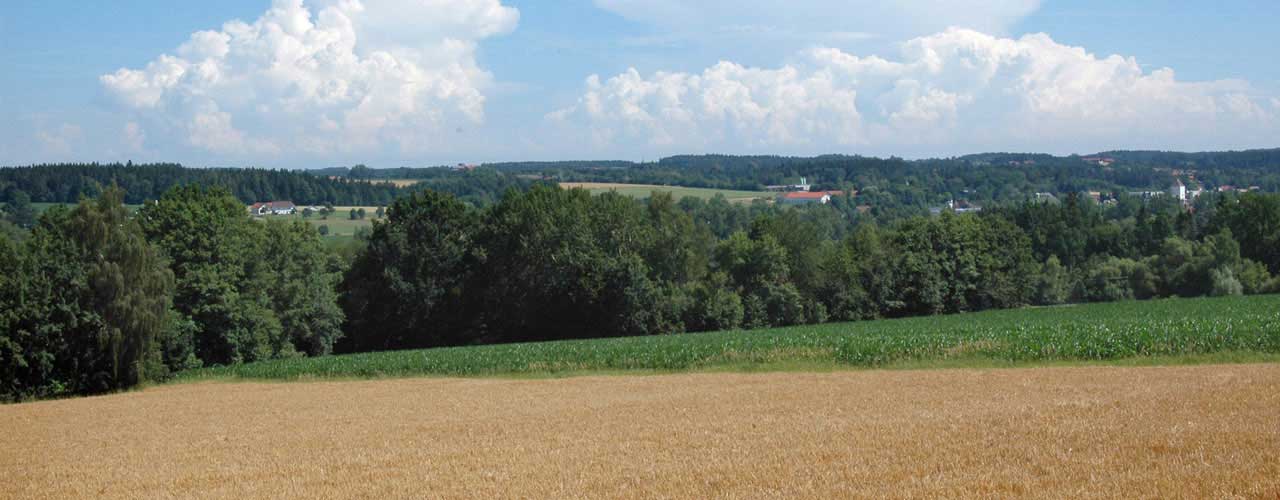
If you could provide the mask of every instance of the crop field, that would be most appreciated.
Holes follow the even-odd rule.
[[[264,379],[399,377],[405,376],[572,375],[595,372],[784,369],[789,367],[833,369],[859,367],[998,366],[1171,358],[1162,362],[1197,359],[1280,361],[1280,295],[1227,298],[1177,299],[996,311],[969,314],[806,326],[763,330],[452,348],[282,360],[185,372],[178,377],[187,380],[235,378]]]
[[[526,380],[416,379],[298,383],[219,383],[179,384],[108,396],[0,406],[0,498],[852,498],[968,498],[1015,497],[1070,498],[1275,498],[1280,491],[1280,364],[1174,367],[1090,367],[748,374],[726,373]]]
[[[704,199],[714,198],[717,194],[722,195],[730,201],[748,203],[757,199],[771,200],[775,197],[776,193],[756,191],[745,191],[687,187],[635,184],[608,183],[564,182],[559,185],[565,189],[578,188],[583,188],[597,194],[612,191],[635,198],[647,198],[651,196],[653,191],[670,192],[674,198],[694,197]]]

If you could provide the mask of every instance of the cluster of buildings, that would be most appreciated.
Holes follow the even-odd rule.
[[[291,215],[297,212],[298,208],[292,201],[273,201],[271,202],[260,202],[252,204],[248,208],[249,213],[254,216],[277,215]]]
[[[1173,199],[1185,204],[1190,202],[1197,198],[1205,192],[1202,188],[1197,188],[1193,190],[1189,189],[1180,179],[1175,177],[1169,188],[1165,191],[1146,191],[1128,192],[1130,196],[1140,197],[1144,199],[1149,199],[1157,197],[1169,196]]]

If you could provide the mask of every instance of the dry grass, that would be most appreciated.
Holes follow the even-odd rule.
[[[0,407],[0,498],[103,498],[568,497],[1005,497],[1275,497],[1280,491],[1280,364],[1162,368],[1091,367],[990,370],[880,371],[815,374],[714,374],[526,380],[418,379],[280,384],[211,383],[168,386],[128,394]]]
[[[384,181],[386,183],[392,184],[399,188],[408,187],[416,185],[421,183],[424,181],[421,179],[392,179]]]

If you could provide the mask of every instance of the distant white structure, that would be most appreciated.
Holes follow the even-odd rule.
[[[1173,183],[1170,188],[1169,193],[1172,197],[1180,202],[1187,202],[1187,189],[1180,179],[1175,178]]]
[[[264,202],[256,203],[248,207],[249,212],[253,215],[257,216],[270,215],[291,215],[297,211],[297,207],[290,201],[276,201],[272,202]]]
[[[1046,192],[1038,192],[1034,194],[1034,199],[1039,202],[1055,203],[1055,204],[1060,202],[1058,198],[1054,194]]]
[[[969,213],[975,213],[980,212],[984,209],[981,206],[971,203],[966,200],[955,200],[953,199],[946,202],[945,206],[939,207],[935,207],[930,209],[931,214],[938,215],[945,211],[951,211],[958,214]]]
[[[811,190],[811,186],[805,177],[801,177],[799,184],[789,185],[776,185],[766,186],[766,191],[779,192],[808,192]]]

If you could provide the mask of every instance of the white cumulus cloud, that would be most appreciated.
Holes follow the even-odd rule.
[[[408,152],[447,148],[446,134],[461,126],[484,122],[485,91],[493,77],[476,63],[475,52],[478,41],[514,30],[520,13],[496,0],[318,0],[314,7],[299,0],[275,0],[270,9],[252,23],[233,19],[218,30],[196,32],[172,54],[163,54],[140,69],[123,68],[99,78],[106,91],[140,119],[130,133],[137,137],[173,130],[191,147],[221,155],[257,157],[276,154],[323,154],[370,151],[392,146]]]
[[[646,76],[632,70],[607,79],[591,76],[577,104],[547,115],[571,133],[580,133],[602,149],[642,146],[667,152],[715,149],[791,152],[871,151],[909,153],[1001,149],[1058,151],[1094,147],[1181,145],[1231,146],[1266,142],[1278,129],[1273,97],[1259,95],[1244,81],[1184,82],[1168,68],[1145,72],[1135,59],[1119,56],[1099,57],[1081,48],[1060,44],[1041,33],[1015,39],[996,37],[971,30],[954,28],[906,42],[895,61],[875,56],[862,57],[829,47],[803,51],[792,63],[776,68],[754,68],[723,61],[698,73],[660,72]]]

